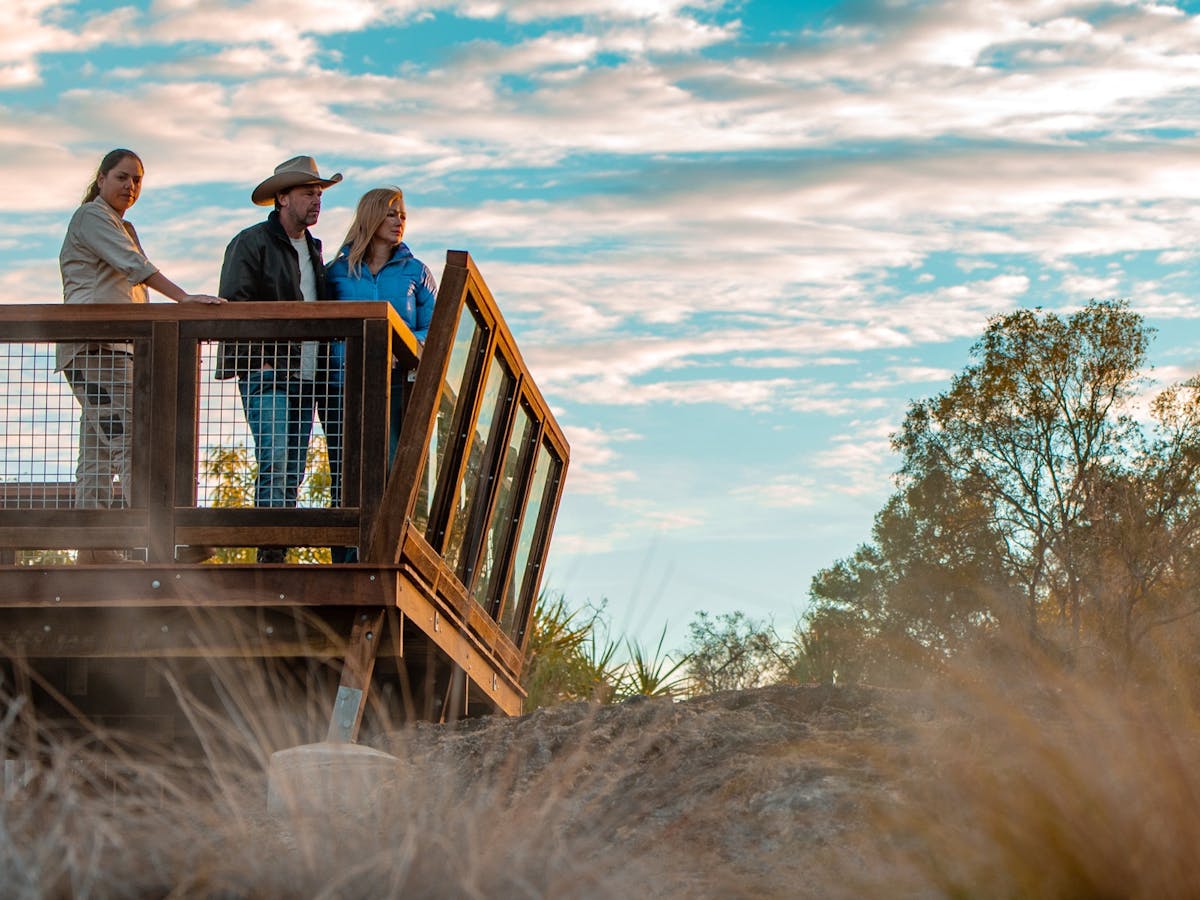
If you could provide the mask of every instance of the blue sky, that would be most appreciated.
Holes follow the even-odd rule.
[[[227,239],[260,216],[247,194],[282,159],[304,152],[347,179],[328,193],[317,235],[336,245],[363,190],[399,183],[408,197],[410,247],[439,274],[446,248],[469,249],[497,298],[574,448],[546,583],[577,605],[607,597],[617,631],[678,646],[694,613],[741,610],[789,629],[804,609],[811,575],[866,540],[897,463],[887,443],[910,401],[943,391],[990,317],[1022,306],[1067,311],[1093,298],[1124,297],[1156,327],[1149,389],[1193,375],[1200,350],[1197,232],[1200,221],[1200,10],[1197,3],[1030,0],[793,2],[644,0],[159,0],[150,4],[15,0],[0,36],[0,147],[8,169],[0,225],[2,302],[60,299],[56,258],[64,226],[101,154],[116,145],[137,149],[148,169],[141,200],[130,212],[152,260],[187,289],[213,291]]]

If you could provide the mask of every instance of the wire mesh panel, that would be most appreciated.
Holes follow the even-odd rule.
[[[0,388],[5,398],[0,455],[0,564],[12,564],[14,555],[46,547],[70,561],[73,553],[87,551],[88,565],[116,563],[136,558],[156,565],[167,561],[284,562],[353,561],[376,523],[409,380],[420,353],[415,340],[387,303],[247,304],[210,310],[164,304],[57,307],[38,304],[1,307]]]
[[[73,355],[65,372],[56,371],[56,344],[48,342],[7,342],[0,345],[0,390],[4,399],[0,430],[0,484],[5,508],[47,508],[64,507],[105,508],[126,502],[131,461],[129,450],[133,405],[133,354],[98,348]]]
[[[215,380],[217,341],[201,341],[200,345],[197,389],[198,405],[196,471],[197,505],[203,507],[244,507],[253,505],[253,487],[256,470],[254,463],[253,443],[242,410],[236,379]]]
[[[302,342],[313,345],[313,368],[295,374],[264,367],[236,377],[218,378],[218,341],[202,341],[199,354],[197,443],[196,462],[197,505],[203,507],[314,507],[341,506],[341,491],[333,488],[330,465],[339,473],[344,461],[343,380],[328,365],[328,342]],[[284,359],[287,347],[295,341],[258,342]]]

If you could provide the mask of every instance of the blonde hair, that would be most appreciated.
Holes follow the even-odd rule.
[[[354,218],[342,245],[349,245],[348,262],[349,274],[355,278],[359,277],[363,259],[370,247],[373,236],[382,224],[392,206],[399,202],[403,203],[403,191],[397,187],[384,187],[370,190],[363,195],[358,202]]]
[[[119,148],[110,151],[103,157],[95,175],[85,191],[82,203],[88,203],[95,199],[99,192],[98,180],[101,176],[105,176],[126,158],[133,158],[144,170],[144,164],[136,153],[127,149]]]

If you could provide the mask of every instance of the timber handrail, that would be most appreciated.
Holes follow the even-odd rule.
[[[363,404],[387,410],[374,395],[387,392],[392,366],[416,367],[421,349],[411,331],[387,302],[287,303],[249,302],[222,304],[38,304],[0,305],[0,352],[21,344],[20,366],[37,359],[39,372],[23,373],[10,355],[6,385],[11,390],[25,376],[40,381],[34,395],[61,390],[62,375],[52,373],[52,352],[43,345],[64,342],[131,341],[134,349],[133,507],[76,511],[65,504],[73,493],[71,472],[58,479],[27,477],[7,466],[0,472],[0,548],[68,549],[118,546],[145,547],[150,563],[173,560],[175,545],[253,546],[275,544],[298,546],[366,545],[387,476],[387,423],[377,414],[363,416]],[[219,389],[200,368],[201,345],[222,340],[334,340],[346,342],[346,487],[341,508],[228,508],[198,505],[198,414],[202,396]],[[64,417],[77,414],[69,405],[53,410],[13,409],[24,404],[9,394],[3,419],[3,444],[33,444],[38,435],[21,431],[64,431]],[[243,416],[234,391],[224,390],[224,421],[240,427]],[[25,430],[20,413],[35,423]]]

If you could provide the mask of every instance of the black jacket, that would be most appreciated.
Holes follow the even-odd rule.
[[[298,256],[279,220],[279,211],[272,211],[267,220],[247,228],[233,238],[226,249],[219,282],[219,295],[231,301],[302,301]],[[299,371],[301,342],[295,341],[221,341],[216,378],[223,379],[246,374],[267,364],[284,373]],[[316,280],[318,300],[329,300],[320,242],[306,230],[305,234]]]

